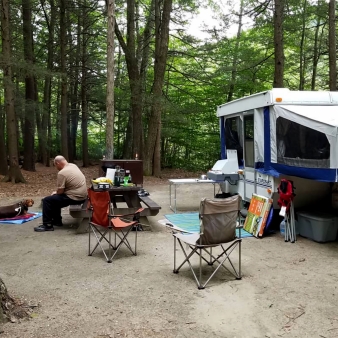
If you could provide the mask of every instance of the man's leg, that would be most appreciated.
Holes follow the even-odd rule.
[[[59,195],[55,194],[50,196],[45,197],[42,201],[42,223],[43,224],[38,227],[34,228],[34,230],[38,232],[49,231],[53,231],[54,229],[52,224],[53,216],[54,215],[60,215],[61,211],[62,201],[63,200],[62,195]]]
[[[61,209],[70,205],[81,204],[82,204],[86,201],[85,200],[81,200],[81,201],[70,199],[66,194],[58,195],[63,197],[60,200],[60,208],[54,208],[53,210],[52,221],[52,225],[55,226],[63,226],[61,213]]]
[[[49,196],[45,197],[42,201],[43,207],[43,214],[42,216],[43,220],[43,224],[38,227],[34,228],[34,230],[39,232],[48,231],[54,231],[54,226],[62,226],[61,209],[70,205],[78,204],[82,204],[85,200],[80,201],[76,201],[71,199],[65,194],[56,194]]]

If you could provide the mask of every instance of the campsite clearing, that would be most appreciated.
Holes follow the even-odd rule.
[[[242,265],[243,280],[237,280],[222,270],[216,275],[205,290],[198,290],[190,272],[186,269],[177,274],[173,274],[173,240],[169,230],[158,224],[163,215],[173,212],[169,209],[168,180],[160,180],[154,184],[148,181],[144,184],[150,195],[162,208],[157,216],[149,217],[152,231],[139,232],[137,257],[122,249],[112,264],[107,264],[101,255],[87,256],[88,238],[86,234],[77,235],[72,223],[74,218],[67,216],[68,210],[64,210],[65,226],[49,233],[35,233],[33,229],[40,219],[20,225],[0,225],[0,255],[1,267],[0,274],[11,294],[24,298],[31,304],[37,305],[30,320],[5,324],[0,330],[0,338],[27,337],[41,338],[50,337],[71,338],[146,337],[234,337],[240,338],[285,337],[337,337],[338,328],[337,295],[338,273],[334,267],[338,264],[338,242],[321,244],[299,237],[296,244],[284,243],[284,237],[278,233],[262,239],[243,238]],[[196,196],[212,197],[212,190],[198,185],[188,185],[179,188],[180,200],[180,212],[198,210],[199,200]],[[39,197],[33,196],[37,207]]]

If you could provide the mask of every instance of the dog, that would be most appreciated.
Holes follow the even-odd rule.
[[[28,208],[33,206],[34,204],[34,200],[32,199],[25,199],[23,200],[15,203],[11,205],[4,206],[0,206],[0,219],[7,218],[11,218],[27,214],[28,210]]]

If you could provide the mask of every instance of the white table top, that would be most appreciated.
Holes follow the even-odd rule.
[[[220,183],[218,182],[213,180],[207,179],[204,180],[200,179],[169,179],[170,184],[191,184],[208,183]]]

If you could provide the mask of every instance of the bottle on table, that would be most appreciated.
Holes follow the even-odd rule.
[[[128,170],[125,171],[124,182],[124,186],[128,186],[128,183],[130,179],[130,171]]]

